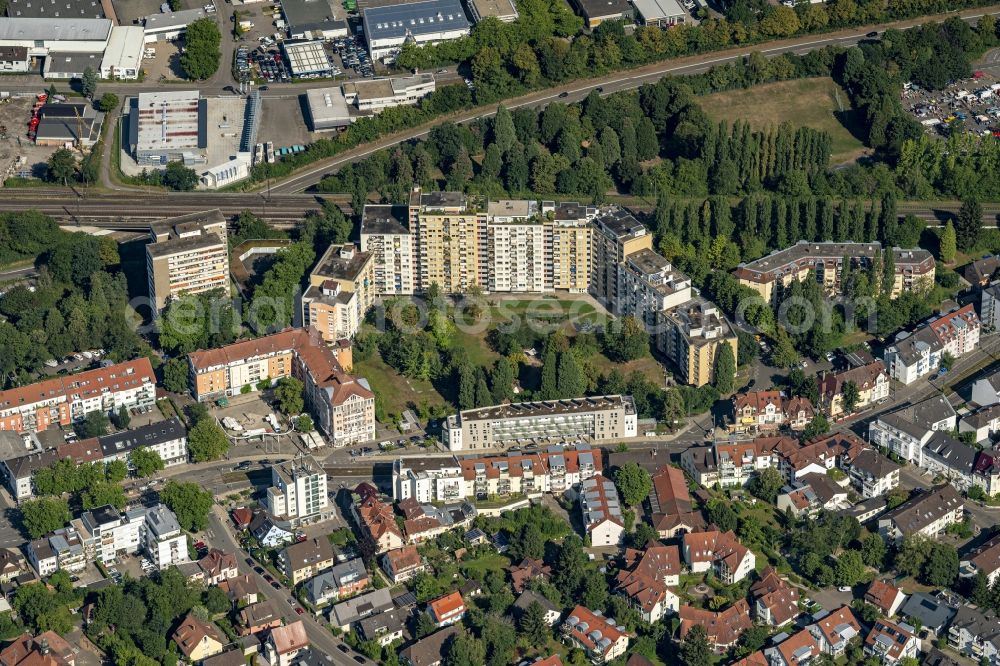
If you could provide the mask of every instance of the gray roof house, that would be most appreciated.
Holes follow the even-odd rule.
[[[330,623],[344,631],[349,630],[352,624],[364,618],[386,610],[391,610],[394,606],[389,588],[384,588],[364,594],[334,605],[329,612]]]

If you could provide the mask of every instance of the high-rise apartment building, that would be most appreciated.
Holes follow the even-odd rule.
[[[734,361],[737,357],[737,339],[730,325],[719,313],[714,304],[700,297],[696,297],[676,308],[659,313],[657,344],[659,348],[673,363],[679,371],[679,378],[685,383],[695,386],[701,386],[712,381],[714,377],[715,359],[721,345],[731,345]]]
[[[194,294],[220,289],[227,297],[230,293],[229,267],[226,226],[226,220],[219,210],[197,213],[163,220],[153,223],[150,228],[151,243],[146,246],[147,264],[147,276],[149,295],[157,310],[161,310],[173,299],[188,294]]]
[[[551,266],[552,280],[551,287],[556,290],[565,290],[571,293],[586,293],[591,283],[592,263],[592,245],[593,227],[591,222],[596,216],[598,209],[574,203],[562,202],[555,205],[552,213],[551,234]]]
[[[481,209],[474,199],[467,198],[465,194],[454,192],[437,192],[423,193],[416,187],[409,197],[409,227],[417,242],[417,283],[419,291],[425,291],[435,284],[445,293],[464,293],[474,286],[484,287],[481,281],[481,263],[485,255],[486,237],[486,211]]]
[[[630,214],[623,210],[613,210],[594,219],[594,231],[592,239],[592,263],[590,292],[601,302],[614,311],[619,292],[619,265],[629,256],[642,250],[652,250],[652,236],[644,226]]]
[[[414,239],[407,225],[409,212],[408,207],[403,205],[366,205],[362,217],[360,234],[362,251],[371,255],[373,262],[374,292],[379,295],[406,295],[414,293],[416,286],[416,260]]]
[[[539,212],[538,202],[527,200],[500,200],[489,203],[487,208],[486,255],[481,283],[487,292],[541,293],[552,290],[551,275],[551,227]]]
[[[282,522],[286,521],[294,526],[319,519],[327,513],[329,504],[326,473],[313,457],[309,456],[291,460],[271,467],[271,485],[266,492],[265,505],[269,513]]]
[[[367,312],[374,305],[375,289],[374,261],[371,254],[360,251],[354,244],[330,245],[313,270],[309,278],[310,285],[301,299],[303,326],[317,330],[326,342],[354,338]]]
[[[668,260],[652,250],[642,249],[627,255],[623,261],[618,264],[617,287],[617,297],[611,302],[613,313],[623,316],[632,316],[650,326],[654,326],[661,311],[674,308],[689,300],[692,295],[692,287],[690,279],[679,271],[675,270]]]

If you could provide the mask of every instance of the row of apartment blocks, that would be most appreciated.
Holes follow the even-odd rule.
[[[0,465],[0,473],[13,498],[19,502],[32,497],[34,492],[32,479],[35,473],[54,464],[60,460],[71,460],[77,464],[102,462],[106,464],[114,460],[121,460],[129,464],[131,452],[142,447],[157,453],[168,468],[188,461],[187,430],[178,417],[173,418],[113,434],[63,444],[55,448],[37,451],[3,461]]]
[[[491,456],[478,456],[431,459],[423,463],[412,458],[398,459],[393,463],[392,482],[393,500],[400,501],[412,498],[421,503],[452,502],[469,499],[481,500],[498,496],[523,495],[531,497],[549,493],[559,494],[599,474],[603,468],[600,450],[581,443],[566,447],[552,446],[542,451]]]
[[[311,412],[318,428],[330,438],[335,446],[374,440],[375,425],[374,394],[364,378],[353,376],[344,371],[338,357],[349,351],[348,347],[326,345],[315,330],[295,328],[260,338],[238,342],[216,349],[192,352],[188,356],[192,395],[200,402],[238,395],[246,385],[252,386],[263,380],[275,381],[291,375],[304,383],[306,408]]]
[[[909,384],[938,370],[943,356],[947,354],[955,359],[974,350],[979,344],[981,324],[973,305],[969,304],[958,309],[927,320],[913,331],[905,331],[897,335],[893,343],[884,350],[884,360],[891,377],[904,384]]]
[[[123,515],[109,505],[86,511],[78,518],[72,520],[68,526],[60,529],[45,537],[31,541],[27,547],[27,559],[40,577],[44,578],[59,570],[75,573],[82,571],[88,562],[97,561],[105,565],[113,564],[121,554],[145,553],[153,564],[160,570],[189,561],[187,538],[181,530],[175,514],[162,503],[148,508],[142,507],[130,510]]]
[[[517,444],[572,441],[585,438],[594,441],[611,441],[638,436],[638,417],[633,397],[621,395],[607,395],[555,400],[507,404],[464,410],[448,417],[442,429],[442,440],[451,451],[478,450]]]
[[[763,258],[740,265],[734,272],[740,283],[756,291],[770,304],[778,305],[784,293],[792,283],[812,278],[821,284],[828,295],[843,295],[842,277],[845,273],[845,261],[850,263],[851,270],[868,270],[877,275],[882,271],[883,249],[880,243],[838,242],[817,242],[801,240],[789,248],[775,251]],[[933,285],[935,274],[935,261],[930,252],[919,248],[911,249],[892,248],[894,273],[894,280],[889,294],[893,299],[903,292],[928,289]]]
[[[110,365],[69,376],[49,379],[25,386],[0,391],[0,430],[23,432],[45,431],[50,425],[66,426],[83,419],[89,412],[98,411],[106,413],[124,408],[152,406],[155,402],[155,376],[148,358]]]

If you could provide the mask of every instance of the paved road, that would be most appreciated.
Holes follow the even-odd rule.
[[[358,662],[352,658],[356,653],[352,650],[346,655],[338,646],[344,644],[339,639],[335,638],[324,622],[319,621],[308,613],[300,616],[295,613],[289,601],[290,592],[287,588],[275,589],[245,563],[249,553],[241,549],[226,524],[227,520],[222,508],[215,505],[209,517],[210,530],[213,534],[213,543],[228,552],[237,554],[239,574],[248,574],[257,578],[258,586],[268,599],[272,601],[281,612],[287,624],[301,619],[314,650],[329,656],[331,662],[340,666],[357,666],[361,663],[366,665],[374,663],[365,658],[363,662]]]
[[[938,15],[859,29],[841,31],[819,36],[807,36],[760,45],[676,59],[620,72],[604,77],[575,82],[504,101],[505,106],[512,108],[544,106],[553,101],[560,100],[568,102],[581,100],[594,90],[602,94],[633,89],[645,84],[654,83],[665,76],[702,73],[714,66],[739,60],[756,51],[770,57],[786,53],[802,54],[831,45],[851,46],[862,40],[872,31],[881,32],[888,28],[906,29],[933,20],[943,19],[946,15]],[[494,107],[478,107],[472,110],[449,115],[358,147],[308,167],[271,188],[272,192],[290,193],[303,191],[317,184],[326,174],[334,172],[341,166],[360,159],[378,150],[426,135],[431,127],[443,121],[466,122],[477,118],[493,116]],[[1000,14],[1000,5],[954,13],[973,22],[984,14]]]

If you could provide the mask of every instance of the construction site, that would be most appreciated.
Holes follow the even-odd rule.
[[[93,103],[79,98],[67,98],[60,95],[49,100],[47,94],[9,95],[0,92],[0,167],[4,181],[10,178],[39,178],[44,176],[46,162],[54,151],[60,148],[68,148],[78,152],[81,156],[94,147],[100,137],[104,114],[94,109]]]

